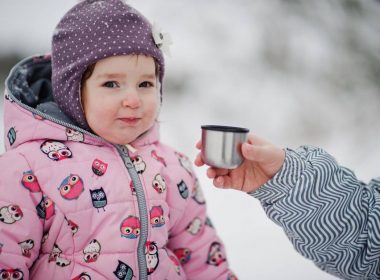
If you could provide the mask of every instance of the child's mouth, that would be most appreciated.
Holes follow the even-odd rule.
[[[126,118],[122,118],[118,119],[125,123],[129,125],[135,125],[139,122],[140,118],[133,117],[130,117]]]

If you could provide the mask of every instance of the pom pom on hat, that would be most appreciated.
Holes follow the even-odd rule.
[[[54,99],[62,111],[79,127],[89,130],[81,103],[81,83],[82,77],[87,68],[100,60],[111,56],[137,54],[152,56],[159,65],[159,79],[162,93],[162,84],[165,67],[163,54],[160,48],[162,44],[156,43],[152,31],[152,27],[148,20],[136,10],[121,0],[84,0],[76,5],[64,15],[56,27],[52,40],[52,82]]]

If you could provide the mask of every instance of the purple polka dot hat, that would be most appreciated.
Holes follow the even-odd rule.
[[[159,65],[159,78],[162,93],[162,82],[164,74],[164,60],[160,45],[156,45],[152,32],[152,26],[144,16],[121,0],[85,0],[76,5],[64,15],[56,27],[52,40],[52,82],[54,99],[62,111],[79,127],[89,130],[84,114],[81,102],[81,82],[82,76],[88,67],[101,59],[112,56],[135,54],[142,54],[153,57]]]

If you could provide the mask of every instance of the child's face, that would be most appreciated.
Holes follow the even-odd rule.
[[[99,136],[115,144],[126,144],[131,142],[143,133],[152,127],[156,119],[160,102],[159,99],[159,88],[154,58],[142,55],[125,55],[105,58],[97,62],[90,77],[82,84],[82,103],[86,119],[91,129]]]

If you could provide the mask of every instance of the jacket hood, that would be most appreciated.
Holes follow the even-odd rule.
[[[60,141],[77,141],[97,145],[113,145],[89,131],[83,129],[75,125],[73,121],[63,113],[54,101],[51,82],[51,59],[50,55],[44,55],[42,56],[34,56],[23,60],[13,67],[5,83],[4,106],[4,116],[5,146],[6,150],[14,149],[23,143],[30,141],[52,139]],[[150,130],[137,138],[131,145],[135,147],[141,146],[153,143],[159,141],[159,130],[157,122]]]

